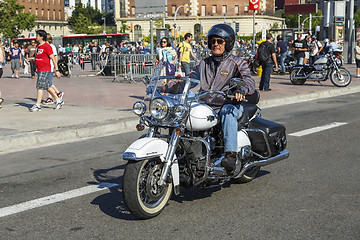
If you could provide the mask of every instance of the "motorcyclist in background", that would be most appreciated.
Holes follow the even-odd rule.
[[[199,63],[190,74],[189,77],[200,80],[200,91],[208,91],[212,90],[227,91],[230,86],[230,80],[235,77],[241,78],[246,82],[245,86],[235,90],[234,94],[237,101],[228,101],[222,96],[218,94],[213,94],[206,96],[203,100],[216,111],[218,112],[220,117],[224,136],[224,145],[225,157],[222,161],[222,165],[230,174],[236,167],[237,139],[237,120],[243,115],[243,107],[240,102],[245,98],[245,95],[252,95],[255,91],[255,83],[252,77],[246,61],[230,53],[234,46],[235,38],[235,32],[231,27],[225,24],[218,24],[211,27],[208,33],[208,47],[211,51],[212,55],[206,58]]]

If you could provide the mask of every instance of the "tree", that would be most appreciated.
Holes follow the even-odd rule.
[[[125,20],[121,20],[121,22],[120,33],[124,33],[128,30],[131,28],[126,24],[128,22]]]
[[[360,9],[358,10],[357,10],[354,16],[355,23],[355,27],[360,27]]]
[[[22,12],[25,7],[24,5],[18,4],[16,0],[4,0],[0,2],[0,33],[2,33],[4,37],[11,38],[16,38],[25,30],[31,31],[35,26],[35,22],[37,19],[37,17],[29,12]]]
[[[95,25],[91,23],[91,20],[83,15],[81,12],[76,19],[76,21],[74,25],[72,27],[77,34],[79,33],[92,34],[96,33],[96,30],[94,29]]]
[[[72,12],[72,16],[68,19],[68,23],[71,28],[77,33],[100,33],[104,29],[98,26],[103,26],[104,22],[103,18],[107,19],[106,20],[106,26],[113,26],[115,25],[114,16],[112,13],[103,13],[103,14],[97,9],[95,9],[89,5],[86,6],[86,7],[82,4],[77,4],[74,11]],[[82,23],[77,22],[80,20],[83,20],[87,22],[87,27]],[[81,28],[82,30],[84,32],[81,32]]]
[[[280,10],[281,13],[283,18],[285,18],[285,22],[288,28],[298,28],[298,14],[284,14],[284,10]],[[320,10],[319,9],[316,13],[316,14],[311,15],[313,16],[312,21],[312,27],[320,25],[322,18],[319,16],[322,16],[322,11]],[[305,19],[309,17],[309,14],[302,14],[300,18],[300,23],[302,23]],[[307,29],[309,28],[309,20],[310,19],[306,20],[304,24],[304,28]]]

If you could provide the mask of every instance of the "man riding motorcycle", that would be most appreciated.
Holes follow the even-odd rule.
[[[208,32],[208,48],[212,51],[212,56],[206,58],[199,63],[190,74],[189,77],[200,80],[200,90],[203,91],[217,90],[224,91],[228,90],[230,86],[230,80],[235,77],[241,78],[246,82],[245,86],[238,89],[234,92],[236,101],[228,101],[223,97],[216,94],[209,95],[203,99],[206,103],[219,113],[221,120],[224,137],[225,157],[222,161],[222,165],[230,174],[236,167],[237,137],[237,120],[243,115],[243,107],[240,101],[244,99],[246,95],[252,95],[255,91],[255,83],[252,77],[246,61],[230,53],[233,48],[235,40],[235,32],[231,27],[225,24],[216,24]]]

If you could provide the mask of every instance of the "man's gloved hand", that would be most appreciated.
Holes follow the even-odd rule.
[[[234,91],[235,97],[235,98],[237,101],[241,101],[245,99],[245,90],[242,88],[240,88]]]

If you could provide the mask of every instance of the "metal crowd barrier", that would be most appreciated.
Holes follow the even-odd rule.
[[[124,78],[125,81],[130,82],[135,82],[135,78],[141,78],[147,75],[152,75],[154,70],[156,66],[156,54],[111,54],[107,66],[110,66],[111,71],[114,76],[113,82],[121,82],[120,78]]]

